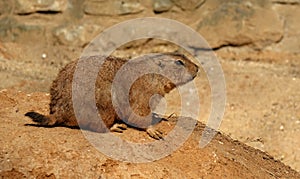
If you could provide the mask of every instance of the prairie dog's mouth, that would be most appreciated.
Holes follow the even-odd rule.
[[[193,80],[195,77],[196,79],[197,73],[192,76]]]
[[[191,81],[197,77],[197,73],[193,75],[192,74],[189,80],[187,81]]]

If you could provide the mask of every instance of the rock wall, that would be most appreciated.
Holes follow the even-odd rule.
[[[280,52],[300,53],[300,25],[299,21],[300,13],[300,0],[248,0],[244,1],[236,0],[227,1],[219,0],[122,0],[112,0],[108,1],[102,0],[14,0],[10,1],[4,0],[0,0],[0,41],[5,42],[15,42],[32,46],[52,46],[59,45],[71,47],[83,47],[100,32],[106,28],[112,25],[125,20],[140,17],[150,17],[148,16],[171,18],[182,22],[190,26],[201,34],[209,43],[213,49],[218,49],[228,47],[246,47],[251,50],[268,50]]]

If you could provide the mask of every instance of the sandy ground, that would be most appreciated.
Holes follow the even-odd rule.
[[[59,127],[53,128],[46,128],[24,125],[33,123],[22,115],[27,111],[33,109],[42,112],[47,112],[47,107],[49,100],[49,96],[44,93],[35,93],[29,94],[8,90],[0,91],[0,98],[2,102],[2,106],[0,114],[2,120],[0,133],[1,137],[1,145],[0,176],[6,178],[20,178],[24,177],[39,178],[64,178],[66,177],[85,178],[163,178],[167,177],[174,178],[213,178],[217,177],[230,178],[299,178],[300,174],[286,166],[269,155],[239,142],[231,139],[227,136],[218,133],[210,144],[201,150],[199,147],[199,140],[203,130],[204,125],[200,123],[196,126],[194,132],[184,144],[180,148],[170,155],[160,160],[153,162],[141,164],[137,164],[125,162],[120,162],[107,157],[95,149],[83,135],[80,130]],[[120,137],[135,142],[152,142],[144,132],[131,129],[129,129],[122,134],[115,134]],[[162,131],[166,132],[171,129],[174,124],[175,118],[169,121],[163,122],[158,126]]]

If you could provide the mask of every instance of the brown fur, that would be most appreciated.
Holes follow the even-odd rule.
[[[164,56],[159,56],[149,64],[151,68],[156,68],[165,71],[174,75],[176,80],[175,84],[161,75],[155,74],[147,74],[137,79],[130,88],[129,99],[131,107],[135,113],[141,116],[147,116],[151,111],[149,101],[152,95],[157,94],[163,96],[177,86],[184,84],[191,80],[197,75],[198,67],[184,56],[182,55],[169,53]],[[83,119],[76,119],[73,109],[72,98],[72,82],[78,59],[65,66],[59,73],[57,78],[53,82],[50,92],[51,96],[50,109],[50,115],[44,116],[34,112],[29,112],[25,115],[32,118],[36,122],[42,125],[55,126],[62,126],[77,127],[79,126],[88,129],[92,131],[101,132],[105,131],[105,127],[94,121],[90,121],[88,116]],[[120,119],[116,113],[112,103],[111,88],[115,75],[118,71],[128,60],[111,56],[106,58],[99,71],[95,85],[95,91],[96,105],[103,121],[106,125],[109,128]],[[120,109],[124,111],[122,118],[128,118],[130,114],[126,114],[126,109]],[[88,59],[100,59],[96,56],[90,57]],[[137,124],[141,121],[133,121],[129,121]],[[179,59],[183,64],[177,62]],[[88,113],[89,109],[84,109]]]

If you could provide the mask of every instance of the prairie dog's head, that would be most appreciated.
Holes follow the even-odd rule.
[[[187,83],[195,78],[199,69],[197,65],[195,64],[185,56],[181,54],[171,53],[162,53],[158,54],[149,54],[138,57],[130,60],[125,64],[118,71],[114,80],[114,83],[119,84],[117,85],[123,84],[128,88],[132,85],[134,90],[134,88],[138,89],[139,93],[142,91],[144,92],[164,94],[169,92],[177,86]]]
[[[176,86],[182,85],[192,80],[196,77],[199,67],[190,60],[184,55],[183,54],[171,53],[161,53],[163,54],[158,54],[152,57],[154,63],[156,67],[157,72],[158,71],[166,77],[172,77],[168,79]]]

